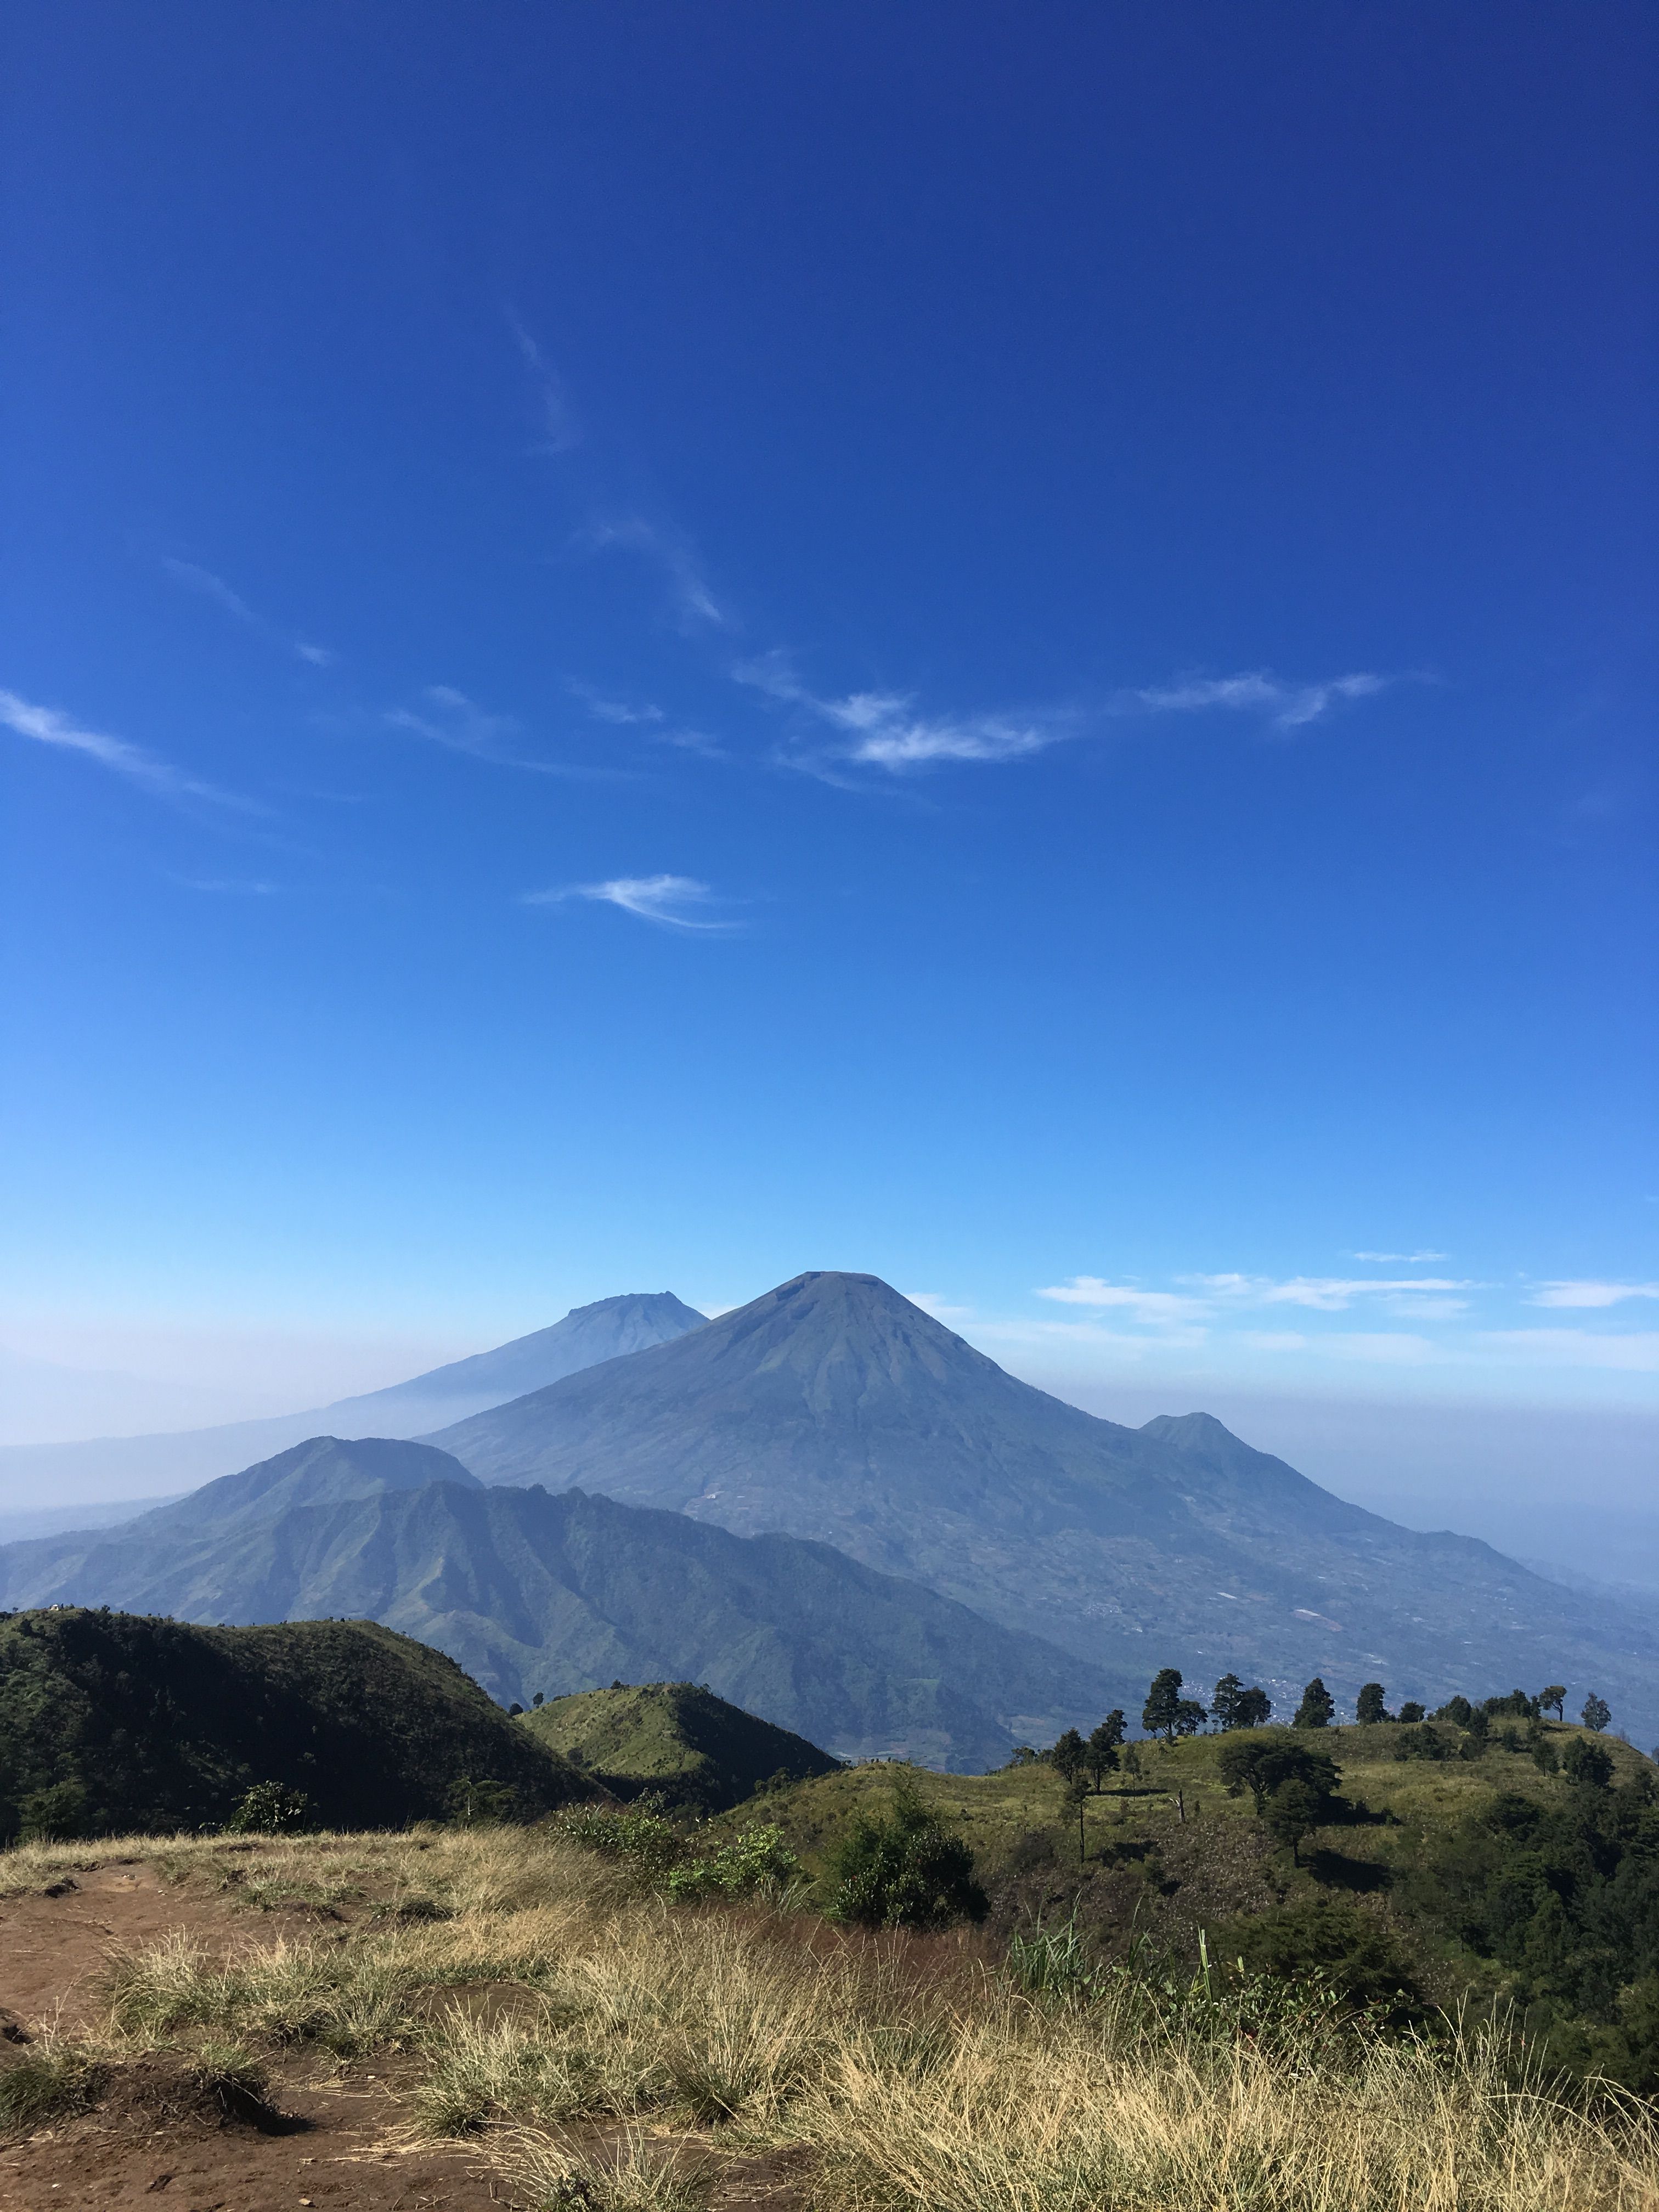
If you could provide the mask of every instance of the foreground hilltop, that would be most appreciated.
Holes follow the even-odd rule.
[[[1659,1633],[1648,1615],[1620,1613],[1544,1579],[1475,1540],[1409,1531],[1339,1498],[1202,1414],[1161,1418],[1136,1431],[1091,1416],[1018,1380],[873,1275],[805,1273],[674,1341],[578,1374],[429,1436],[487,1484],[579,1486],[634,1505],[667,1509],[744,1534],[774,1529],[827,1543],[874,1568],[922,1583],[1000,1623],[1059,1643],[1119,1680],[1142,1679],[1166,1662],[1205,1682],[1231,1670],[1266,1681],[1280,1701],[1316,1673],[1349,1695],[1376,1675],[1434,1705],[1478,1674],[1484,1690],[1559,1676],[1605,1691],[1627,1726],[1659,1731]]]
[[[669,1804],[691,1810],[714,1812],[734,1807],[775,1779],[799,1781],[840,1771],[842,1763],[802,1736],[771,1724],[691,1681],[611,1686],[550,1700],[522,1715],[520,1726],[622,1797],[650,1792]]]
[[[252,1785],[269,1782],[304,1795],[317,1821],[333,1827],[392,1826],[453,1814],[458,1793],[486,1783],[525,1814],[541,1812],[595,1791],[555,1750],[521,1732],[448,1657],[369,1621],[325,1620],[279,1626],[211,1628],[100,1611],[65,1608],[0,1617],[0,1844],[27,1828],[85,1835],[222,1825]]]

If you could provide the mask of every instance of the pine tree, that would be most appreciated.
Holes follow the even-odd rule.
[[[1239,1698],[1244,1694],[1244,1686],[1237,1674],[1230,1672],[1217,1680],[1210,1715],[1224,1731],[1237,1726],[1237,1715]]]
[[[1612,1717],[1611,1710],[1606,1701],[1593,1691],[1587,1698],[1582,1709],[1581,1718],[1583,1726],[1594,1732],[1599,1733],[1608,1726]]]
[[[1237,1702],[1233,1727],[1237,1729],[1252,1729],[1266,1725],[1270,1720],[1273,1708],[1271,1700],[1260,1686],[1253,1686],[1243,1692]]]
[[[1306,1686],[1291,1725],[1297,1728],[1322,1728],[1329,1724],[1334,1713],[1334,1701],[1321,1678],[1316,1676]]]
[[[1152,1681],[1143,1709],[1142,1725],[1151,1735],[1163,1735],[1171,1745],[1175,1740],[1183,1677],[1179,1669],[1165,1668],[1158,1672]]]
[[[1115,1709],[1091,1733],[1085,1747],[1088,1769],[1093,1778],[1097,1794],[1101,1791],[1105,1773],[1117,1770],[1120,1761],[1119,1747],[1123,1742],[1126,1719],[1121,1709]]]
[[[1375,1724],[1389,1719],[1385,1706],[1385,1691],[1382,1683],[1372,1681],[1362,1686],[1357,1702],[1356,1717],[1360,1724]]]
[[[1049,1752],[1049,1761],[1068,1784],[1073,1783],[1083,1774],[1087,1760],[1087,1749],[1079,1731],[1074,1727],[1064,1732]]]

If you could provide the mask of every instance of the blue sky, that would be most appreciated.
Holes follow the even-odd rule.
[[[132,1371],[256,1406],[386,1379],[627,1287],[729,1304],[810,1265],[880,1272],[1017,1367],[1137,1393],[1652,1408],[1659,1400],[1659,1147],[1655,1145],[1655,100],[1659,21],[1641,5],[766,6],[53,5],[14,11],[4,96],[3,1125],[0,1340],[15,1357]]]

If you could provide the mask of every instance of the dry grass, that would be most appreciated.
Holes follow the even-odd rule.
[[[1034,2002],[952,1939],[860,1938],[762,1908],[677,1909],[610,1863],[537,1831],[479,1830],[275,1843],[238,1856],[248,1885],[355,1885],[381,1906],[358,1911],[344,1934],[238,1946],[223,1957],[174,1938],[112,1960],[106,2028],[82,2054],[88,2062],[233,2034],[254,2050],[299,2045],[347,2055],[392,2049],[410,2069],[409,2124],[428,2137],[483,2134],[521,2197],[540,2207],[684,2212],[707,2194],[707,2177],[666,2139],[694,2135],[711,2172],[734,2150],[802,2143],[819,2161],[813,2201],[843,2212],[1659,2212],[1659,2136],[1644,2108],[1550,2094],[1492,2031],[1454,2034],[1434,2045],[1241,2033],[1223,2004],[1177,2027],[1127,1984],[1091,2004]],[[229,1854],[181,1844],[168,1862],[177,1880],[219,1886]],[[36,1851],[35,1881],[64,1869]]]

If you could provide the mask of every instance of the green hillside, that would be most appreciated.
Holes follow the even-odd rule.
[[[337,1620],[243,1628],[203,1628],[170,1620],[69,1607],[0,1616],[0,1844],[32,1827],[81,1835],[198,1826],[223,1822],[251,1785],[271,1781],[307,1796],[314,1819],[326,1826],[386,1827],[447,1814],[458,1784],[490,1782],[529,1814],[592,1792],[592,1786],[549,1748],[516,1728],[451,1658],[371,1622]]]
[[[840,1763],[803,1737],[764,1721],[693,1683],[678,1682],[598,1689],[551,1700],[522,1716],[521,1723],[535,1738],[624,1797],[651,1789],[674,1805],[714,1812],[736,1805],[781,1773],[799,1780],[840,1771]]]
[[[1257,1812],[1248,1788],[1230,1795],[1219,1768],[1232,1735],[1133,1746],[1133,1759],[1078,1807],[1053,1765],[1042,1759],[975,1778],[872,1761],[769,1796],[766,1808],[829,1899],[836,1850],[861,1818],[884,1818],[901,1793],[912,1790],[970,1844],[992,1903],[991,1931],[1000,1937],[1075,1929],[1084,1958],[1096,1966],[1149,1949],[1183,1978],[1196,1965],[1200,1929],[1212,1958],[1299,1974],[1318,1968],[1358,1997],[1384,1999],[1397,1986],[1431,2024],[1441,2009],[1510,2008],[1549,2059],[1651,2094],[1659,2088],[1659,1779],[1653,1763],[1626,1743],[1570,1726],[1493,1731],[1484,1745],[1446,1723],[1256,1732],[1328,1756],[1339,1769],[1338,1796],[1292,1849]]]

